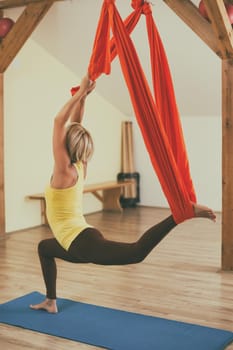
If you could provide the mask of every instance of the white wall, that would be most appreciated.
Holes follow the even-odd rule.
[[[56,3],[38,27],[32,37],[35,41],[29,40],[5,74],[5,160],[6,204],[6,218],[7,232],[40,224],[39,203],[24,200],[26,195],[43,191],[52,170],[51,137],[53,116],[69,96],[69,88],[79,82],[76,72],[84,71],[89,59],[99,11],[89,11],[92,1]],[[179,107],[183,115],[182,119],[193,178],[199,202],[209,205],[216,210],[221,210],[221,117],[216,116],[220,114],[221,104],[221,73],[220,61],[202,41],[162,2],[158,2],[154,7],[154,13],[168,56],[173,76]],[[88,182],[92,183],[107,180],[114,179],[120,168],[120,125],[124,115],[95,92],[87,106],[86,126],[91,129],[96,143],[96,153],[90,165]],[[149,160],[139,130],[135,124],[134,132],[136,167],[141,176],[141,205],[168,206]],[[129,111],[123,96],[128,100],[128,94],[123,86],[122,75],[118,73],[115,61],[111,78],[105,77],[98,79],[97,91],[121,107],[121,111]],[[135,32],[134,36],[140,44],[139,51],[140,56],[148,58],[144,29],[139,25]],[[100,209],[100,203],[90,195],[85,195],[84,206],[86,212]],[[87,11],[90,17],[87,30],[84,35],[82,30]],[[16,19],[21,10],[9,10],[9,15]],[[99,8],[102,1],[98,0],[94,5]],[[126,8],[126,3],[122,0],[119,5]],[[127,4],[127,14],[131,5]]]
[[[40,224],[40,216],[39,203],[26,200],[27,195],[43,191],[50,177],[53,163],[52,159],[51,140],[53,117],[70,96],[70,88],[78,84],[80,79],[33,41],[29,40],[20,52],[5,74],[5,182],[6,204],[6,228],[7,232],[34,226]],[[90,164],[87,182],[91,183],[115,179],[117,174],[120,170],[120,142],[121,120],[125,119],[121,113],[96,93],[92,93],[87,102],[84,124],[92,132],[96,147],[96,152]],[[89,195],[85,195],[85,201],[84,206],[85,212],[94,211],[101,208],[100,203]]]
[[[203,117],[198,116],[196,117],[183,117],[182,122],[184,134],[189,160],[192,177],[196,191],[198,202],[212,207],[214,210],[221,211],[221,123],[221,117],[214,116],[210,117],[203,116]],[[136,170],[141,174],[141,204],[151,206],[168,207],[167,202],[163,194],[159,183],[151,164],[140,133],[139,127],[134,122],[135,164],[136,162]]]

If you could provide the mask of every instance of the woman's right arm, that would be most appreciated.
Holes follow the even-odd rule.
[[[82,123],[83,117],[84,116],[85,102],[87,95],[91,93],[95,88],[96,84],[96,82],[91,81],[89,86],[86,92],[87,93],[83,95],[79,101],[73,108],[70,115],[70,122],[73,122]]]
[[[80,105],[80,101],[85,97],[89,90],[92,83],[87,75],[82,79],[79,91],[73,96],[69,100],[62,108],[55,118],[54,120],[53,139],[53,152],[55,164],[58,171],[65,171],[70,165],[70,160],[67,152],[66,145],[66,124],[69,119],[76,108]]]

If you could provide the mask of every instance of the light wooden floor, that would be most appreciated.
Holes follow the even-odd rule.
[[[90,265],[77,265],[58,260],[58,296],[89,303],[151,315],[229,330],[233,331],[233,273],[220,272],[221,226],[221,219],[219,214],[217,224],[204,219],[195,219],[184,223],[175,228],[169,236],[147,257],[145,261],[137,265],[109,267]],[[43,283],[36,251],[38,242],[44,238],[50,237],[51,233],[47,227],[40,227],[8,235],[0,241],[0,303],[36,290],[44,293]],[[150,226],[169,215],[169,210],[141,207],[134,209],[128,209],[122,214],[95,213],[87,216],[89,223],[96,226],[111,239],[127,241],[134,241]],[[1,324],[0,329],[0,348],[6,350],[36,350],[40,349],[47,350],[98,349],[90,346]],[[232,345],[227,349],[233,349]]]

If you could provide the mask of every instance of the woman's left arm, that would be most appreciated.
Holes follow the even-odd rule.
[[[93,91],[96,85],[96,82],[90,82],[90,84],[86,92],[74,106],[72,109],[70,116],[70,122],[73,122],[82,123],[83,117],[84,116],[85,102],[87,95]]]
[[[53,153],[56,167],[60,171],[65,171],[70,165],[70,159],[69,159],[66,147],[66,124],[68,120],[69,120],[71,116],[76,110],[80,111],[80,105],[79,107],[80,102],[87,94],[91,87],[93,83],[90,81],[88,76],[85,76],[82,80],[79,91],[71,98],[69,100],[63,107],[57,115],[54,120],[53,139]]]

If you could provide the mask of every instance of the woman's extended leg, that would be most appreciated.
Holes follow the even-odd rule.
[[[155,225],[145,232],[139,240],[133,243],[128,243],[112,241],[104,238],[100,232],[94,228],[89,228],[85,230],[74,240],[69,249],[68,252],[73,258],[79,258],[84,262],[105,265],[118,265],[133,264],[141,262],[151,251],[176,225],[172,216],[170,216],[158,224]]]
[[[173,216],[169,216],[168,218],[155,225],[145,232],[139,240],[133,243],[127,243],[111,241],[104,238],[102,234],[97,230],[93,228],[89,228],[83,231],[72,243],[68,251],[72,257],[81,259],[83,262],[107,265],[119,265],[132,264],[141,262],[162,239],[176,226]],[[212,210],[202,205],[194,204],[194,211],[195,217],[203,217],[215,221],[216,217]]]

